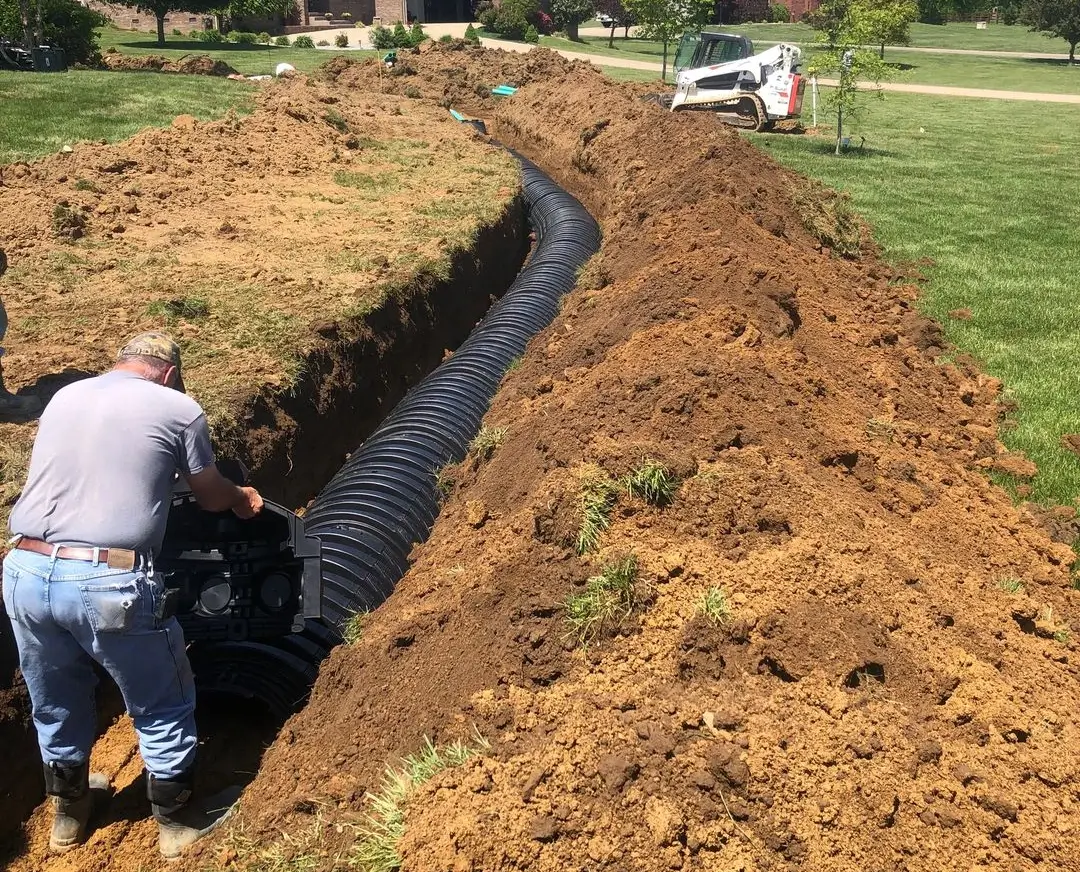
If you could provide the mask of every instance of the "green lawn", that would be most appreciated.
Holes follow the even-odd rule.
[[[359,59],[375,54],[371,51],[332,51],[260,45],[247,45],[227,43],[218,44],[206,43],[172,35],[166,35],[166,49],[158,48],[154,35],[139,32],[125,31],[109,27],[101,30],[100,41],[102,52],[112,47],[127,55],[160,55],[174,60],[190,54],[206,55],[224,61],[241,73],[247,75],[272,74],[277,64],[284,62],[293,65],[296,69],[307,72],[340,54]]]
[[[1068,46],[1063,39],[1050,38],[1021,26],[989,25],[986,30],[977,30],[974,24],[957,23],[937,26],[915,23],[910,28],[911,46],[977,50],[1067,54]],[[755,42],[774,44],[778,42],[814,43],[817,38],[813,29],[807,24],[747,24],[738,26],[709,29],[743,34]]]
[[[222,78],[133,72],[71,71],[57,74],[40,74],[0,72],[0,164],[37,157],[58,151],[63,145],[82,140],[122,140],[149,126],[166,126],[179,114],[189,114],[203,120],[221,117],[231,108],[248,111],[255,86]]]
[[[1024,450],[1039,466],[1034,498],[1071,504],[1080,493],[1080,459],[1059,447],[1062,435],[1080,432],[1080,287],[1077,280],[1077,229],[1080,225],[1080,160],[1080,107],[1033,104],[890,94],[883,103],[874,102],[863,120],[850,131],[856,144],[865,135],[865,151],[834,158],[831,137],[757,135],[754,143],[785,164],[850,193],[857,208],[875,227],[875,235],[891,259],[902,261],[933,258],[922,302],[925,312],[940,320],[957,347],[974,355],[994,375],[1004,379],[1007,395],[1019,403],[1018,426],[1003,435],[1008,446]],[[967,321],[950,318],[949,311],[967,307],[974,315]]]
[[[1080,65],[1070,66],[1066,61],[904,52],[891,48],[886,50],[886,60],[897,66],[893,81],[905,83],[1067,94],[1080,93]],[[540,42],[544,47],[590,53],[601,57],[616,57],[660,63],[663,45],[655,41],[616,37],[613,48],[609,48],[605,37],[585,35],[581,43],[555,37],[543,37]],[[815,53],[814,48],[804,47],[803,68],[810,68]],[[769,40],[758,40],[754,48],[759,51],[769,47]],[[617,79],[649,79],[647,72],[644,77],[632,75],[616,75]],[[669,70],[674,48],[669,53]]]

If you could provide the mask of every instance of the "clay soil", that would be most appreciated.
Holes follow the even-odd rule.
[[[366,619],[360,641],[331,655],[306,709],[291,719],[265,755],[233,830],[200,848],[183,868],[334,869],[347,862],[384,768],[421,744],[480,734],[491,743],[487,754],[435,777],[410,800],[401,850],[404,870],[827,870],[831,871],[1077,869],[1078,735],[1077,592],[1069,585],[1073,555],[985,477],[986,460],[997,456],[998,384],[962,360],[950,363],[938,328],[915,311],[916,288],[878,258],[868,238],[859,257],[839,258],[806,230],[805,184],[708,117],[666,114],[588,68],[540,51],[520,56],[450,45],[403,57],[411,74],[388,80],[375,65],[337,63],[329,75],[335,95],[404,90],[483,116],[496,137],[534,159],[583,200],[604,227],[605,245],[560,313],[506,380],[486,420],[508,434],[489,462],[463,464],[433,535],[388,603]],[[584,651],[569,638],[562,603],[607,561],[629,552],[641,562],[642,608],[620,630]],[[581,474],[592,465],[619,477],[646,456],[662,462],[682,480],[672,503],[660,509],[621,495],[597,553],[577,556]],[[40,811],[29,826],[30,850],[15,869],[149,869],[152,831],[145,823],[107,827],[62,861],[43,860],[46,816]],[[732,613],[714,625],[697,608],[711,586],[725,590]],[[512,99],[495,104],[486,91],[503,81],[522,86]],[[115,747],[106,741],[96,753],[108,765]]]
[[[293,80],[274,83],[259,93],[253,114],[208,124],[179,116],[168,130],[151,130],[119,145],[86,145],[45,160],[0,167],[0,244],[11,265],[0,286],[10,321],[3,367],[8,386],[46,401],[64,384],[108,368],[125,338],[143,329],[166,329],[184,346],[186,384],[208,412],[220,454],[238,453],[251,467],[268,497],[300,507],[409,386],[460,340],[515,272],[523,252],[517,166],[507,155],[448,118],[446,110],[389,93],[335,95],[319,83]],[[42,787],[10,632],[0,626],[0,811],[0,838],[5,838],[32,807]],[[35,422],[0,422],[0,526],[6,530],[8,513],[24,481]],[[122,726],[116,753],[107,760],[131,758],[130,727]],[[295,458],[295,441],[303,437],[313,450]],[[123,769],[109,762],[107,768],[124,783]]]
[[[104,54],[102,60],[105,67],[111,70],[126,71],[146,71],[180,73],[192,75],[226,76],[237,74],[236,70],[223,61],[212,59],[206,55],[187,56],[174,60],[159,55],[137,56],[124,55],[114,50]]]

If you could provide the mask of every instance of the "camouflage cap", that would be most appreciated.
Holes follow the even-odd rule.
[[[151,357],[167,362],[177,369],[177,382],[173,387],[181,392],[186,392],[182,377],[180,347],[168,336],[159,332],[145,332],[134,337],[126,343],[120,351],[118,357],[137,356]]]

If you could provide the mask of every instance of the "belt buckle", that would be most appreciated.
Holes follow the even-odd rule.
[[[130,571],[134,570],[136,562],[136,552],[132,550],[127,549],[109,548],[106,563],[109,568],[126,570]]]

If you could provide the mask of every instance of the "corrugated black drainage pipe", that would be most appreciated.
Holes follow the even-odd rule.
[[[521,157],[524,194],[529,220],[538,240],[531,257],[513,284],[451,358],[410,391],[361,448],[354,453],[317,498],[306,517],[306,531],[322,540],[324,593],[322,622],[309,621],[304,632],[275,642],[239,642],[210,645],[192,652],[200,686],[207,690],[257,698],[284,717],[305,699],[320,663],[340,637],[353,614],[373,609],[386,599],[408,567],[408,556],[414,544],[427,538],[439,510],[438,470],[462,459],[509,365],[524,352],[529,340],[556,317],[561,297],[573,288],[578,270],[600,247],[599,227],[580,203],[529,161]]]

